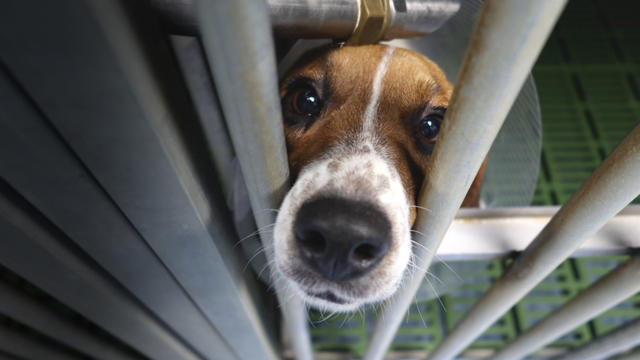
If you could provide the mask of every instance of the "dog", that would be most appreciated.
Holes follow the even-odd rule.
[[[425,171],[436,142],[454,88],[439,67],[423,55],[407,50],[384,45],[361,46],[325,46],[310,50],[302,56],[281,79],[280,92],[286,143],[293,186],[284,199],[277,217],[274,232],[274,246],[276,269],[307,304],[322,310],[341,312],[353,311],[366,304],[384,301],[396,291],[409,267],[412,251],[411,228],[416,218],[418,193],[426,176]],[[462,206],[478,206],[483,167],[474,181]]]

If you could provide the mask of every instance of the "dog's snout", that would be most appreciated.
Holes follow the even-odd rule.
[[[302,260],[307,266],[330,280],[336,281],[356,279],[365,275],[377,266],[386,253],[391,243],[391,229],[390,222],[382,212],[369,203],[337,198],[322,198],[304,203],[300,209],[294,224],[296,240]]]

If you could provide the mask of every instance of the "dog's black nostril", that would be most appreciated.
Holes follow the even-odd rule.
[[[356,279],[365,275],[378,265],[386,253],[391,243],[390,223],[382,211],[369,203],[336,198],[324,198],[306,202],[300,209],[294,224],[296,239],[302,261],[310,268],[327,278],[335,281]]]
[[[352,259],[356,261],[365,261],[374,259],[379,256],[379,255],[382,250],[380,247],[371,244],[365,243],[356,247],[352,255]]]
[[[326,242],[322,233],[313,229],[303,229],[303,231],[296,232],[297,237],[299,246],[305,251],[317,255],[321,255],[325,252],[326,248]]]

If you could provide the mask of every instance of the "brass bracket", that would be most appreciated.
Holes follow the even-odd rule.
[[[389,27],[391,11],[390,7],[389,0],[359,0],[360,4],[360,15],[358,23],[351,37],[346,41],[346,45],[359,45],[374,44],[383,39]]]

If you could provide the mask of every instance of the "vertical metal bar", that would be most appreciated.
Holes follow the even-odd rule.
[[[249,0],[198,0],[197,5],[203,40],[234,146],[250,197],[253,211],[269,260],[273,259],[272,248],[272,231],[268,228],[275,222],[275,211],[269,211],[278,208],[288,187],[288,171],[282,121],[278,93],[273,42],[267,5],[263,1]],[[312,358],[312,352],[305,307],[296,295],[285,300],[284,285],[276,279],[276,289],[297,359],[303,360]],[[273,272],[273,261],[269,262]]]
[[[495,360],[508,360],[521,358],[559,337],[606,310],[631,296],[640,290],[640,255],[635,255],[625,262],[546,317],[502,349],[490,359]],[[640,327],[635,327],[636,341],[640,344],[640,337],[638,331]],[[587,357],[580,357],[580,359],[587,359]],[[590,353],[582,351],[586,355]]]
[[[629,349],[640,344],[640,317],[631,322],[621,326],[603,336],[599,337],[584,345],[567,353],[552,359],[555,360],[594,360],[607,359],[612,356]],[[629,357],[629,359],[640,359],[640,351],[636,351],[634,357]],[[620,358],[624,358],[632,354],[623,354]],[[638,256],[634,259],[638,267]]]
[[[564,260],[588,237],[594,233],[640,193],[640,131],[640,123],[630,133],[573,195],[528,247],[511,265],[458,324],[454,330],[434,352],[431,359],[448,359],[461,351]]]
[[[171,42],[194,103],[195,108],[202,124],[211,149],[211,154],[216,166],[221,185],[227,192],[232,188],[233,174],[232,162],[234,155],[230,140],[216,97],[214,86],[210,78],[207,65],[204,58],[203,50],[197,38],[178,36],[170,36]]]
[[[10,328],[0,324],[0,350],[24,360],[40,360],[44,359],[51,360],[80,360],[83,359],[79,356],[64,352],[52,346],[40,342],[14,331]],[[2,359],[2,353],[0,353],[0,360]]]
[[[32,297],[21,292],[0,279],[0,313],[7,315],[16,320],[43,334],[61,342],[93,358],[101,360],[134,360],[139,358],[114,346],[110,343],[97,336],[93,336],[84,329],[47,307]]]
[[[428,175],[421,190],[419,204],[427,210],[419,209],[415,228],[428,236],[417,235],[414,240],[424,246],[414,247],[417,270],[407,282],[392,299],[377,324],[365,358],[370,360],[383,358],[403,318],[442,239],[472,182],[516,97],[564,6],[565,1],[520,0],[516,1],[488,0],[484,6],[463,63],[445,119],[442,134],[437,143],[426,172]]]

